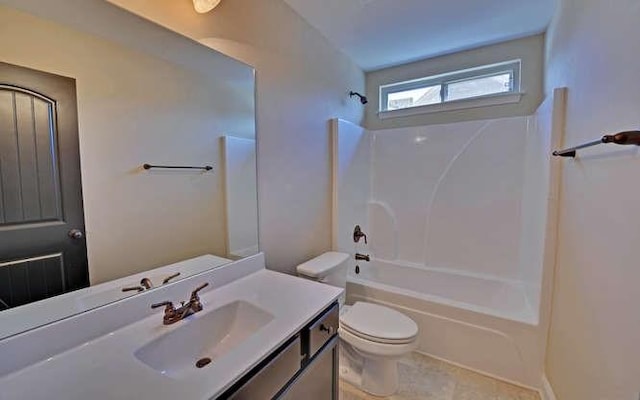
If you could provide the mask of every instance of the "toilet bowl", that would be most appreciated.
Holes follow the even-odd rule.
[[[398,387],[398,360],[407,354],[415,350],[417,346],[418,328],[414,321],[401,313],[386,307],[370,303],[356,302],[352,307],[346,306],[340,317],[340,323],[339,334],[344,351],[341,352],[341,377],[348,382],[368,393],[378,396],[389,396],[395,393]]]
[[[376,396],[389,396],[395,393],[398,387],[398,360],[416,348],[419,330],[417,324],[410,318],[399,312],[384,306],[363,302],[357,302],[351,306],[344,306],[344,295],[341,301],[340,326],[338,331],[341,346],[340,359],[340,374],[341,378],[364,391]],[[346,288],[346,278],[349,255],[344,253],[329,252],[296,267],[299,276],[320,282]]]

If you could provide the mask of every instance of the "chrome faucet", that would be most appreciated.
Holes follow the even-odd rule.
[[[356,253],[355,258],[358,261],[363,261],[370,262],[370,257],[369,255],[365,255],[358,253]]]
[[[191,294],[190,299],[187,303],[182,302],[180,308],[175,308],[172,302],[168,301],[154,304],[150,308],[155,309],[161,307],[165,307],[163,321],[163,325],[170,325],[198,312],[202,311],[203,307],[198,294],[201,290],[209,286],[209,283],[204,283],[193,291]]]

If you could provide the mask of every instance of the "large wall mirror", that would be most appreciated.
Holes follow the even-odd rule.
[[[103,0],[0,0],[0,339],[167,284],[258,252],[254,80],[254,69],[216,51],[131,14]]]

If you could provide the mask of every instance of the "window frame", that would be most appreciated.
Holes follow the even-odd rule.
[[[425,77],[407,81],[380,85],[379,90],[379,113],[390,113],[414,109],[433,107],[441,108],[443,105],[499,96],[504,96],[520,94],[521,86],[521,75],[522,61],[519,59],[500,63],[487,65]],[[509,91],[488,94],[453,100],[447,100],[448,88],[450,84],[456,83],[506,74],[510,74],[510,78],[511,86]],[[441,85],[440,96],[441,102],[427,105],[420,105],[395,109],[388,109],[388,103],[390,94],[434,86]]]

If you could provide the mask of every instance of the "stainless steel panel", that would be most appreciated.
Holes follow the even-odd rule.
[[[298,336],[270,362],[265,366],[243,386],[229,398],[235,400],[271,400],[295,375],[300,370],[301,362],[301,343],[300,336]]]
[[[337,333],[339,325],[339,305],[336,304],[323,314],[309,329],[309,337],[310,341],[309,346],[309,357],[313,357],[317,351],[318,351]]]
[[[305,369],[278,399],[279,400],[338,400],[338,346],[338,339],[336,335],[324,349],[314,357]]]

